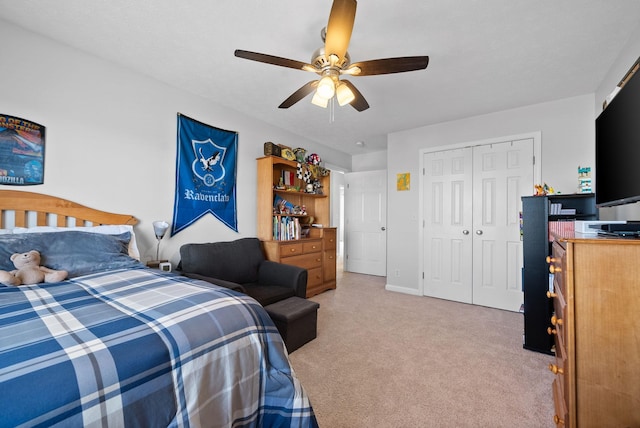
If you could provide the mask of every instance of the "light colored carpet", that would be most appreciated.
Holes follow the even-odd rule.
[[[338,288],[310,298],[320,304],[318,315],[318,337],[290,355],[293,367],[310,397],[321,428],[360,427],[554,427],[551,385],[553,378],[547,367],[554,357],[522,349],[523,314],[441,300],[385,291],[385,278],[343,272],[338,279]]]

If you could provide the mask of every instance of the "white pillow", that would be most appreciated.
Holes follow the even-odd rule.
[[[131,238],[129,242],[128,251],[129,256],[137,260],[140,260],[140,254],[136,242],[133,226],[129,225],[102,225],[98,226],[86,226],[66,227],[44,226],[38,226],[27,228],[19,227],[13,228],[13,233],[17,234],[26,233],[59,232],[74,230],[86,232],[110,235],[118,235],[126,232],[130,232]]]

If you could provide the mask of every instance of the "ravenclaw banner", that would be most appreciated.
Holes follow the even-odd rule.
[[[187,227],[209,212],[231,229],[237,232],[236,191],[236,170],[238,133],[215,128],[178,113],[176,185],[172,231],[172,236]]]

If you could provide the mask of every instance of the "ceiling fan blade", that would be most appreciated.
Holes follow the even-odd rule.
[[[316,67],[310,64],[299,61],[289,59],[266,54],[265,54],[242,50],[235,50],[234,55],[237,57],[255,61],[279,66],[308,71],[316,71]]]
[[[318,84],[318,80],[314,80],[307,83],[300,88],[279,105],[279,108],[285,109],[290,107],[314,91]]]
[[[334,53],[340,61],[346,54],[349,44],[355,19],[356,8],[357,4],[356,0],[334,0],[331,10],[326,30],[325,43],[325,53],[327,57]]]
[[[341,79],[341,83],[342,82],[347,85],[354,95],[355,99],[350,103],[357,111],[361,112],[369,108],[369,104],[363,96],[359,91],[352,83],[347,80]]]
[[[404,57],[380,59],[358,62],[350,65],[343,73],[358,76],[376,75],[398,73],[426,69],[429,61],[429,56],[413,56],[411,57]],[[360,72],[354,70],[356,67],[360,69]]]

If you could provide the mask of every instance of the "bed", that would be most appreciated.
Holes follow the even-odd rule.
[[[284,344],[276,328],[262,307],[248,296],[204,282],[148,268],[136,259],[134,217],[92,209],[64,199],[24,191],[0,190],[0,269],[8,271],[7,254],[35,249],[42,253],[42,266],[69,271],[66,281],[13,287],[0,285],[0,391],[3,401],[0,411],[0,426],[165,427],[316,427],[317,423],[307,395],[290,365]]]

